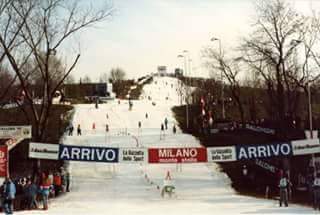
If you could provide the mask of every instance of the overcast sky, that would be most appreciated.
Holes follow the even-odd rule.
[[[167,66],[169,72],[173,72],[174,68],[183,66],[183,59],[176,57],[184,50],[188,50],[192,63],[192,75],[203,76],[208,76],[208,73],[202,65],[200,50],[204,47],[210,45],[214,47],[219,48],[218,42],[210,42],[210,38],[215,37],[220,39],[222,48],[226,49],[236,46],[239,40],[239,37],[247,35],[250,31],[250,25],[254,20],[253,0],[114,0],[113,3],[115,9],[115,13],[112,18],[103,23],[102,27],[90,29],[81,34],[81,59],[73,74],[77,80],[81,77],[88,75],[94,80],[97,81],[101,73],[110,71],[112,67],[120,67],[125,70],[129,78],[137,77],[157,71],[157,66],[162,65]],[[320,1],[314,0],[290,0],[296,9],[306,13],[311,12],[311,7],[317,10],[320,8]]]

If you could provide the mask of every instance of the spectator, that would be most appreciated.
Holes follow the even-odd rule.
[[[50,190],[51,182],[50,178],[44,173],[42,175],[42,181],[40,187],[42,196],[43,204],[43,209],[46,210],[48,209],[48,202],[49,194]]]
[[[54,184],[53,182],[55,194],[56,197],[60,195],[59,194],[62,189],[61,190],[62,184],[61,176],[58,172],[56,173],[55,174],[53,180]]]
[[[3,204],[3,209],[6,214],[13,214],[13,202],[15,198],[16,192],[16,187],[14,183],[13,183],[9,177],[6,177],[6,178],[3,185],[3,199],[4,197]]]
[[[280,179],[279,185],[280,193],[280,197],[279,206],[282,207],[283,202],[286,208],[287,206],[288,208],[288,187],[289,187],[291,183],[290,182],[287,178],[288,177],[284,176]]]
[[[25,187],[25,192],[27,200],[27,209],[31,210],[32,209],[36,209],[38,208],[38,204],[36,199],[38,191],[38,189],[36,185],[30,180],[28,180],[26,188]]]
[[[315,210],[320,210],[320,175],[319,172],[314,180],[313,185],[313,206]]]

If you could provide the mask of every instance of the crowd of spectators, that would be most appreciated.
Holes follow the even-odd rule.
[[[12,181],[15,186],[15,196],[12,202],[12,208],[15,210],[30,210],[39,209],[48,210],[48,202],[49,198],[57,197],[63,192],[70,192],[70,175],[69,171],[62,167],[59,171],[52,172],[50,171],[44,171],[32,177],[31,176],[12,178],[13,179],[7,178],[6,180],[0,188],[2,208],[6,205],[4,203],[7,198],[6,185],[7,181]]]

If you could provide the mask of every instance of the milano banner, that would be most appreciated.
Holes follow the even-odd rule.
[[[150,148],[149,151],[149,163],[188,163],[203,162],[207,162],[207,157],[206,148],[201,148],[197,147],[199,148]]]
[[[253,159],[262,158],[267,158],[277,156],[288,156],[292,155],[292,146],[290,142],[284,142],[282,143],[263,144],[249,145],[236,145],[237,160]]]
[[[5,144],[5,146],[0,146],[0,177],[4,177],[8,176],[8,148]]]
[[[114,148],[94,147],[76,146],[72,145],[60,145],[59,156],[60,159],[63,160],[83,161],[102,162],[113,163],[118,162],[118,158],[119,150],[118,148]]]

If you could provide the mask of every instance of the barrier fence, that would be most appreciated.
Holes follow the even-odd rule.
[[[242,145],[219,147],[210,147],[206,148],[202,147],[189,147],[181,148],[177,147],[173,148],[145,148],[141,147],[131,148],[99,147],[56,144],[35,143],[31,141],[29,148],[29,158],[46,159],[96,162],[117,163],[188,163],[211,162],[227,162],[244,160],[257,159],[276,157],[291,156],[311,154],[320,153],[320,144],[319,139],[307,139],[305,140],[299,140],[288,142],[279,142],[268,144]]]

